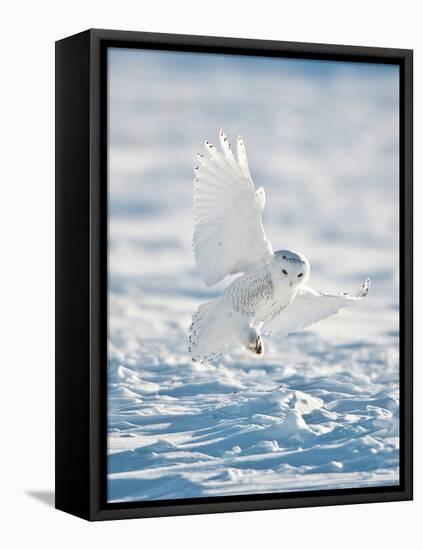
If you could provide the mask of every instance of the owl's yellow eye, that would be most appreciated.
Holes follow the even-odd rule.
[[[286,269],[282,269],[282,273],[286,275],[288,275],[288,273]]]

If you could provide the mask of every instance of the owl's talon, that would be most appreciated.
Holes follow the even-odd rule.
[[[250,343],[248,344],[248,348],[249,350],[257,355],[262,355],[264,351],[264,347],[262,338],[261,337],[260,333],[256,332],[253,339],[250,339]]]
[[[261,355],[263,352],[263,346],[262,341],[260,336],[259,335],[256,342],[255,351],[257,355]]]

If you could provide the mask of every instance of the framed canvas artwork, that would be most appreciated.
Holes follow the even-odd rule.
[[[97,30],[90,30],[56,42],[56,508],[92,520],[402,500],[412,499],[412,52],[407,50]]]

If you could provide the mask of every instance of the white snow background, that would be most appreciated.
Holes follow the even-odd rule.
[[[399,484],[398,335],[398,137],[399,89],[398,70],[394,66],[117,49],[109,49],[109,307],[108,416],[108,497],[110,501],[150,500]],[[192,256],[192,168],[206,138],[216,143],[220,127],[234,140],[239,132],[244,136],[253,181],[267,191],[263,225],[275,250],[285,248],[302,251],[311,263],[310,287],[327,291],[356,291],[368,275],[373,281],[368,298],[307,330],[278,341],[265,339],[265,356],[258,360],[241,351],[214,364],[193,364],[187,353],[187,331],[192,313],[201,303],[213,298],[226,283],[210,290],[201,280]]]

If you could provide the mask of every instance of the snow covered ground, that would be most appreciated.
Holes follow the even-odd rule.
[[[161,499],[397,484],[399,480],[398,337],[398,73],[396,67],[323,62],[116,50],[110,52],[110,179],[108,423],[108,496],[111,501]],[[246,143],[251,173],[257,187],[264,186],[267,198],[263,224],[274,249],[289,248],[303,252],[312,264],[310,286],[325,291],[356,291],[368,275],[373,283],[368,298],[330,319],[280,341],[265,339],[265,358],[256,359],[241,351],[214,364],[196,364],[187,355],[187,329],[197,305],[214,297],[224,285],[210,289],[201,281],[192,257],[192,167],[205,138],[216,141],[221,126],[233,140],[241,132]]]

